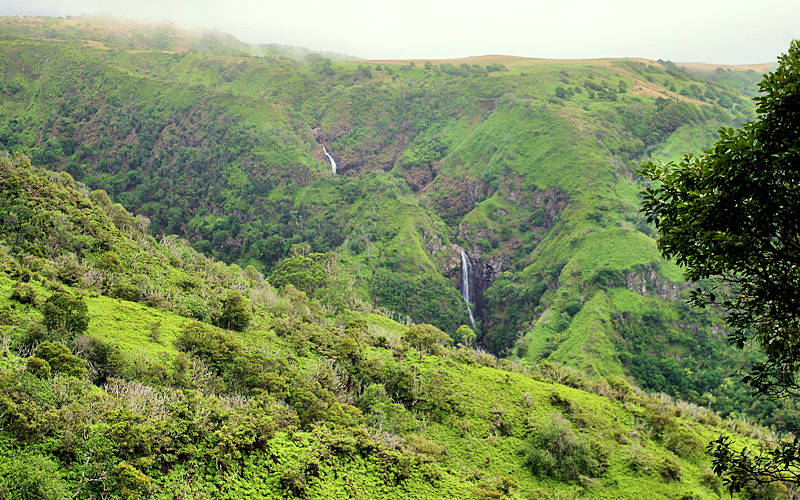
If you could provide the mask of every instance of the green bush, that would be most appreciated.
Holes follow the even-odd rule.
[[[602,474],[603,470],[602,460],[597,460],[596,453],[581,438],[576,435],[568,422],[559,414],[552,414],[544,425],[535,433],[524,451],[526,463],[536,475],[553,478],[564,481],[573,481],[578,479],[582,476],[597,477]]]
[[[680,465],[677,461],[672,458],[667,458],[660,464],[659,471],[662,477],[663,478],[668,481],[676,481],[680,479],[681,471]]]
[[[37,345],[43,342],[57,340],[59,336],[57,332],[53,332],[49,330],[40,322],[30,322],[20,326],[15,337],[15,347],[21,355],[26,355],[32,351]]]
[[[20,500],[54,500],[69,499],[73,496],[67,485],[60,477],[57,464],[44,456],[24,453],[19,455],[0,458],[0,498]]]
[[[67,347],[60,343],[56,342],[45,342],[36,347],[34,354],[35,357],[40,358],[48,363],[53,373],[59,373],[80,378],[84,378],[88,376],[88,372],[85,361],[75,356]]]
[[[68,285],[74,285],[80,282],[85,271],[83,267],[75,260],[71,259],[65,259],[56,270],[56,275],[60,281]]]
[[[242,345],[231,335],[196,322],[185,325],[176,342],[177,349],[198,356],[220,373],[224,370],[225,366],[231,363],[236,355],[242,351]]]
[[[36,300],[37,295],[33,287],[27,283],[17,282],[14,286],[10,298],[22,304],[34,304]]]
[[[61,292],[57,292],[49,297],[42,306],[43,319],[43,323],[49,330],[65,334],[67,335],[70,341],[80,334],[85,332],[89,325],[88,309],[86,305],[82,300],[74,298],[69,294]]]
[[[122,267],[120,261],[119,256],[116,252],[112,251],[107,251],[102,254],[98,260],[97,267],[104,270],[113,271],[119,271]]]
[[[56,415],[52,410],[54,405],[54,397],[52,389],[47,381],[38,378],[27,371],[0,373],[0,427],[9,432],[20,441],[37,441],[42,439],[52,428],[55,423]],[[0,459],[0,466],[4,463]]]
[[[49,378],[51,374],[51,367],[47,361],[38,357],[32,356],[27,359],[26,366],[26,370],[36,377],[44,379],[45,378]]]
[[[320,261],[323,254],[311,254],[310,256],[302,255],[294,255],[283,260],[268,279],[273,286],[280,288],[290,284],[312,297],[328,283],[328,276]]]
[[[122,356],[118,347],[110,343],[94,338],[90,338],[84,335],[76,340],[76,344],[81,346],[82,351],[82,355],[87,361],[91,368],[91,372],[92,382],[101,386],[111,377],[118,376],[123,364],[122,360]]]
[[[704,445],[695,434],[681,429],[675,429],[667,433],[664,441],[665,447],[681,458],[688,458],[702,453],[704,449]]]
[[[428,324],[420,324],[409,328],[405,333],[404,338],[408,345],[420,352],[420,358],[423,353],[430,354],[438,353],[441,347],[452,342],[452,339],[444,332],[432,325]]]
[[[141,297],[141,292],[138,287],[125,278],[122,277],[117,279],[110,293],[113,297],[125,300],[134,301],[138,301]]]
[[[252,315],[248,301],[238,292],[234,291],[223,299],[221,313],[217,323],[221,327],[231,330],[242,331],[246,329],[252,319]]]
[[[152,482],[149,477],[125,461],[122,461],[115,467],[113,472],[115,477],[119,493],[125,499],[136,499],[147,498],[152,489]]]
[[[461,342],[467,346],[471,346],[474,342],[476,338],[476,335],[473,329],[466,325],[461,325],[456,331],[456,339]]]
[[[160,340],[162,332],[161,327],[161,321],[152,322],[150,326],[149,339],[154,342],[158,342]]]

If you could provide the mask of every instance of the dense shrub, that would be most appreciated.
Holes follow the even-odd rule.
[[[10,298],[22,304],[34,304],[36,300],[37,295],[33,287],[29,284],[21,282],[17,282],[14,286]]]
[[[226,296],[222,303],[222,310],[217,323],[220,327],[231,330],[242,331],[246,329],[252,319],[252,315],[248,301],[240,293],[233,291]]]
[[[88,363],[92,382],[101,386],[105,384],[110,377],[119,376],[123,363],[120,349],[114,345],[99,339],[89,337],[85,335],[78,338],[75,343],[77,348],[81,350],[81,355]]]
[[[688,458],[702,453],[704,449],[704,445],[696,435],[688,431],[681,429],[676,429],[669,431],[663,442],[668,449],[680,457],[684,458]]]
[[[428,354],[438,353],[441,347],[451,343],[452,339],[444,332],[432,325],[428,324],[420,324],[409,328],[404,335],[404,340],[413,348],[418,350],[421,358],[423,353]]]
[[[43,342],[57,340],[61,337],[58,333],[48,330],[41,322],[35,321],[30,321],[19,326],[16,331],[15,340],[14,344],[16,349],[22,356],[26,356],[31,353],[34,348],[39,344]]]
[[[48,363],[53,373],[60,373],[65,375],[83,378],[88,377],[88,372],[85,361],[72,354],[70,350],[62,344],[57,342],[44,342],[35,348],[34,355]]]
[[[662,477],[663,478],[668,481],[676,481],[680,479],[681,474],[681,470],[680,466],[678,462],[672,458],[667,458],[662,461],[659,468],[659,471]]]
[[[137,286],[132,283],[126,278],[120,277],[115,282],[110,293],[113,297],[125,300],[134,301],[140,300],[141,296],[141,292]]]
[[[38,357],[32,356],[27,359],[26,366],[26,370],[33,375],[39,378],[49,378],[51,374],[51,367],[47,361]]]
[[[0,498],[20,500],[38,500],[49,499],[56,500],[72,498],[73,496],[66,483],[60,477],[58,464],[43,456],[29,453],[22,453],[16,456],[0,457]]]
[[[116,465],[113,472],[116,479],[117,487],[120,494],[124,499],[135,499],[146,498],[152,490],[152,482],[150,478],[127,462],[123,461]]]
[[[85,332],[89,325],[88,309],[86,305],[82,300],[74,298],[69,294],[61,292],[57,292],[49,297],[42,306],[42,312],[44,317],[43,324],[50,330],[65,334],[67,339],[72,340],[78,335]]]
[[[79,283],[85,270],[77,261],[72,258],[67,258],[62,260],[56,271],[56,275],[60,281],[68,285],[74,285]]]
[[[597,477],[603,472],[603,464],[595,452],[581,438],[576,435],[568,422],[560,414],[552,414],[544,425],[535,433],[524,451],[526,463],[535,474],[564,481],[573,481],[578,479],[582,476]]]
[[[176,339],[176,347],[180,350],[198,356],[220,373],[231,363],[236,355],[242,351],[242,347],[239,341],[229,334],[200,323],[194,322],[186,325]]]
[[[0,374],[0,427],[9,432],[20,440],[27,440],[36,441],[41,439],[55,423],[55,415],[52,411],[54,400],[52,391],[45,380],[41,379],[27,371]]]

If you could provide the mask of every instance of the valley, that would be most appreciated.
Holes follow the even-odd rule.
[[[703,449],[722,432],[748,445],[791,429],[800,414],[793,399],[766,400],[753,397],[739,372],[762,358],[753,350],[728,345],[723,314],[686,305],[692,288],[676,264],[661,257],[655,228],[640,211],[642,192],[649,184],[636,173],[645,161],[668,162],[713,146],[720,128],[735,128],[754,118],[759,81],[775,64],[731,66],[633,58],[562,60],[495,55],[443,60],[369,60],[274,45],[247,44],[220,32],[104,18],[34,18],[0,17],[0,327],[5,348],[0,369],[0,470],[9,475],[31,457],[55,492],[52,497],[98,498],[113,490],[126,498],[169,497],[172,487],[184,498],[377,497],[590,498],[716,498],[725,492]],[[38,325],[47,320],[45,303],[60,293],[86,304],[88,327],[67,340]],[[33,368],[41,345],[63,342],[68,351]],[[557,436],[565,436],[565,449],[549,448]]]

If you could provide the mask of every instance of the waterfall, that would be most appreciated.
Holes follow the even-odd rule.
[[[337,165],[335,160],[327,151],[324,145],[323,147],[323,153],[326,155],[330,162],[333,174],[335,175],[337,172]]]
[[[471,263],[466,253],[462,249],[461,253],[462,275],[462,296],[464,301],[465,301],[469,316],[473,329],[475,329],[476,325],[471,308],[471,304],[473,303],[472,296],[472,288],[471,283],[473,276]]]

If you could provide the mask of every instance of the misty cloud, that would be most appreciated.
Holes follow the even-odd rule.
[[[787,48],[790,40],[799,35],[800,3],[795,0],[719,1],[676,0],[671,2],[644,2],[640,0],[543,2],[537,0],[455,1],[407,0],[402,2],[341,0],[336,2],[316,0],[277,1],[231,0],[225,2],[199,0],[0,0],[0,15],[112,15],[174,22],[179,25],[214,28],[230,33],[247,42],[288,44],[373,58],[441,58],[497,53],[546,58],[639,57],[736,64],[772,61]]]

